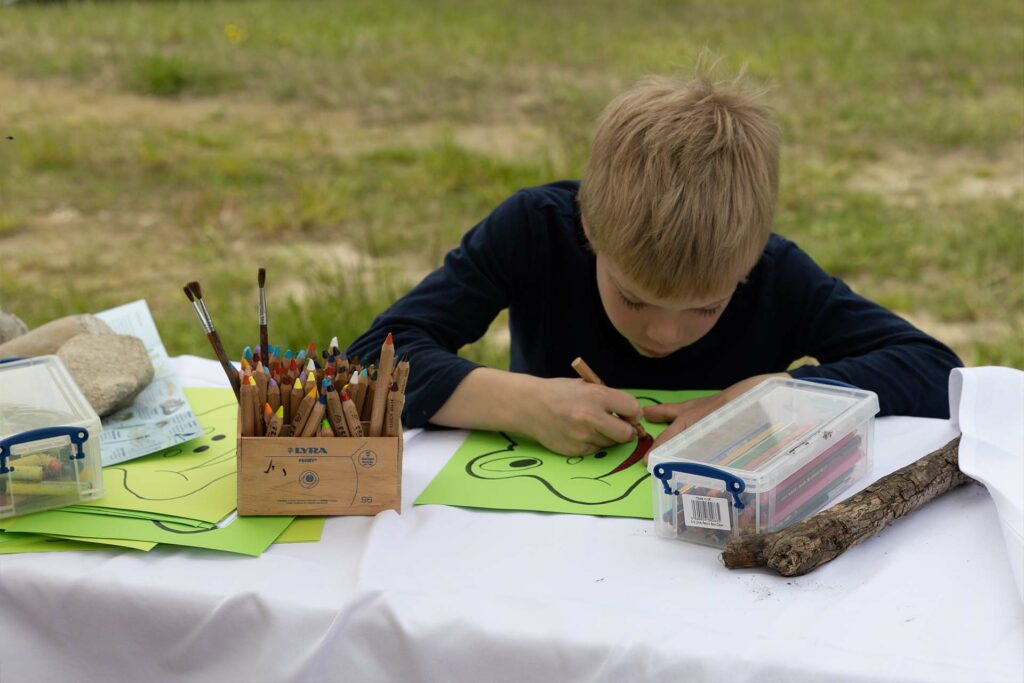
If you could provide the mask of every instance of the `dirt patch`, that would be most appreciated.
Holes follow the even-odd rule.
[[[57,122],[62,128],[91,123],[113,126],[138,127],[141,121],[148,126],[184,131],[200,128],[229,128],[273,133],[281,131],[302,132],[319,141],[337,157],[347,157],[395,147],[425,149],[450,139],[468,150],[505,160],[532,158],[552,149],[552,135],[541,127],[524,123],[497,123],[489,125],[456,126],[445,120],[394,127],[365,125],[361,122],[362,111],[318,108],[302,104],[282,104],[234,96],[228,97],[162,99],[94,88],[82,84],[61,80],[21,80],[0,72],[0,112],[9,122],[27,126]]]
[[[61,125],[71,127],[84,122],[101,122],[105,125],[126,124],[135,127],[141,122],[173,129],[188,129],[200,124],[222,122],[241,127],[272,128],[276,126],[329,129],[354,127],[359,119],[357,113],[343,110],[326,110],[233,97],[164,99],[98,89],[78,83],[60,79],[24,80],[0,72],[0,99],[5,117],[15,122],[58,116]]]
[[[950,322],[942,321],[927,312],[916,312],[908,314],[900,312],[901,316],[920,329],[951,347],[962,355],[980,341],[1008,338],[1013,334],[1013,325],[1009,320],[987,319],[974,321]]]
[[[457,129],[454,138],[458,145],[471,151],[511,161],[528,156],[538,156],[555,144],[550,135],[542,127],[524,124],[516,125],[508,124],[500,125],[482,125],[464,126]]]
[[[326,132],[331,152],[341,157],[363,154],[376,150],[397,148],[423,150],[451,141],[463,149],[482,155],[513,162],[519,159],[535,159],[539,156],[552,155],[557,147],[553,134],[538,126],[526,124],[497,123],[485,125],[458,126],[445,122],[432,122],[420,124],[404,125],[397,128],[373,126],[363,126],[347,131],[336,129]]]
[[[850,177],[846,187],[852,190],[877,194],[896,205],[913,207],[928,203],[944,203],[952,201],[990,199],[1008,199],[1024,196],[1024,143],[1015,143],[992,157],[972,152],[949,153],[932,156],[916,154],[896,149],[887,151],[881,159],[860,166]]]

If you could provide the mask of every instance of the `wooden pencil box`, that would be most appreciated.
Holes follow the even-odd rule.
[[[373,515],[384,510],[400,512],[403,437],[243,437],[239,426],[237,436],[237,507],[239,516]],[[362,422],[364,431],[369,432],[369,422]]]

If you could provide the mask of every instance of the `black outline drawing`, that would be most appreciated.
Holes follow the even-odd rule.
[[[465,467],[466,473],[473,478],[485,481],[499,481],[518,478],[531,478],[537,480],[551,493],[558,498],[571,503],[583,505],[602,505],[620,501],[627,497],[642,483],[650,477],[650,473],[645,470],[642,476],[629,485],[628,489],[617,497],[595,502],[576,500],[562,493],[545,478],[531,474],[513,474],[509,476],[497,478],[482,477],[473,472],[473,467],[477,462],[487,457],[502,453],[514,453],[516,448],[519,444],[505,432],[498,432],[508,443],[504,448],[477,455],[468,461]],[[588,479],[609,485],[603,478],[615,472],[613,467],[610,471],[598,477],[573,477],[573,479]],[[522,467],[532,468],[543,463],[532,456],[524,456],[523,461],[531,460],[536,464],[530,465],[523,463]],[[660,405],[661,401],[651,397],[643,396],[637,396],[638,400],[647,401],[654,405]],[[589,457],[602,458],[607,454],[604,450]],[[571,465],[573,460],[580,462],[583,458],[567,458]],[[512,458],[504,458],[493,461],[503,460]]]
[[[129,484],[129,471],[123,467],[115,465],[104,469],[121,472],[121,484],[127,492],[140,500],[157,501],[167,501],[181,499],[195,494],[223,479],[231,476],[235,476],[235,472],[228,473],[205,482],[197,487],[186,492],[164,497],[147,496],[132,488]],[[224,450],[211,454],[211,458],[183,470],[157,470],[156,472],[171,475],[176,475],[186,481],[190,481],[190,474],[198,472],[206,468],[222,465],[226,460],[234,460],[235,456],[236,446],[233,441],[226,441]],[[233,409],[237,404],[233,403],[225,403],[214,407],[203,413],[197,414],[197,418],[201,417],[222,409],[229,408]],[[161,457],[166,458],[172,458],[187,451],[179,445],[166,451]],[[198,439],[206,437],[213,441],[220,441],[216,438],[216,430],[207,427]],[[193,447],[192,452],[198,450]]]

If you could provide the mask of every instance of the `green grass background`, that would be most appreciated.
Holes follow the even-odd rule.
[[[255,268],[266,265],[274,338],[297,347],[335,335],[348,341],[401,292],[437,265],[463,232],[519,187],[580,175],[597,115],[609,98],[644,74],[685,74],[704,46],[721,55],[725,73],[747,63],[750,74],[770,87],[765,97],[783,131],[782,183],[776,230],[795,240],[830,271],[955,347],[967,363],[1024,366],[1024,5],[1011,1],[725,2],[420,2],[388,0],[371,2],[181,2],[25,3],[0,8],[0,306],[34,326],[63,314],[93,311],[140,297],[148,299],[170,354],[210,352],[180,286],[198,278],[229,350],[256,342]],[[466,354],[499,367],[508,362],[503,318]]]

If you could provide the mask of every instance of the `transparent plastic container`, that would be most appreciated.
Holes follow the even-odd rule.
[[[0,361],[0,519],[101,498],[104,492],[100,458],[101,421],[57,355]]]
[[[874,419],[879,409],[877,394],[826,380],[815,381],[771,378],[702,419],[650,453],[648,467],[652,473],[655,529],[658,535],[723,548],[730,537],[777,530],[814,514],[847,491],[849,485],[871,469]]]

